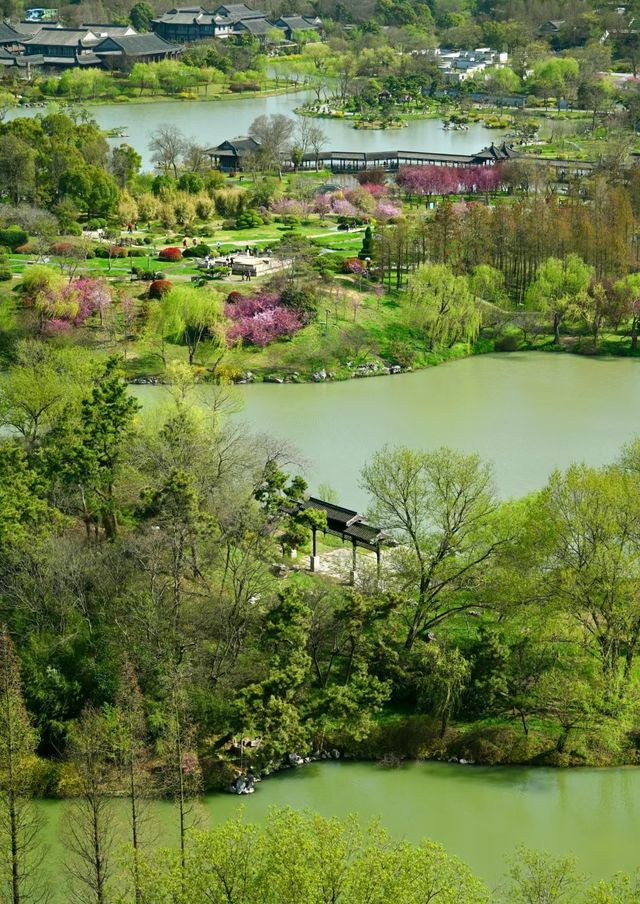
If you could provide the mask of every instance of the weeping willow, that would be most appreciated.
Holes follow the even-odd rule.
[[[440,347],[451,347],[459,342],[472,343],[478,336],[482,320],[481,306],[469,287],[468,279],[463,276],[456,276],[447,264],[427,264],[418,268],[410,277],[408,287],[408,301],[412,325],[423,332],[428,338],[431,350]]]

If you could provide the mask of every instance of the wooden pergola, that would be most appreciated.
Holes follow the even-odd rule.
[[[383,545],[395,545],[395,541],[382,528],[369,524],[364,517],[357,512],[314,497],[310,497],[300,505],[302,510],[311,509],[324,512],[326,516],[326,528],[323,533],[339,537],[343,542],[350,542],[352,546],[352,567],[351,578],[354,579],[357,571],[357,549],[361,548],[376,554],[377,574],[379,579],[381,566],[381,553]],[[317,553],[317,534],[318,528],[312,526],[312,545],[311,570],[316,571],[319,564]]]

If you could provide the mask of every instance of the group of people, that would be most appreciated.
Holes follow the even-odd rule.
[[[251,246],[247,244],[245,248],[245,253],[250,256],[258,257],[263,253],[270,257],[271,257],[272,253],[271,247],[267,247],[262,253],[257,246]]]

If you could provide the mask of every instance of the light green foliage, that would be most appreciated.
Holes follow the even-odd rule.
[[[426,333],[430,341],[431,349],[440,345],[451,347],[457,342],[471,342],[477,337],[481,322],[480,310],[465,278],[454,275],[450,267],[444,264],[427,264],[420,267],[410,276],[407,293],[410,312],[415,326]]]
[[[373,501],[371,519],[391,530],[402,544],[398,561],[405,584],[415,601],[405,645],[408,650],[432,626],[471,605],[471,598],[464,594],[477,587],[477,582],[504,540],[493,529],[493,517],[497,507],[491,471],[477,456],[469,456],[444,448],[429,453],[415,452],[404,447],[384,447],[362,471],[362,482]]]
[[[471,291],[480,299],[500,306],[506,302],[507,296],[504,277],[503,273],[495,268],[485,264],[482,264],[475,267],[469,281]]]
[[[422,695],[431,701],[433,710],[441,718],[441,736],[444,737],[449,720],[459,706],[463,694],[468,684],[470,675],[470,664],[458,649],[448,649],[436,644],[430,644],[426,649],[424,660],[424,666],[425,673],[422,679]]]
[[[531,851],[519,846],[510,870],[511,883],[506,897],[511,904],[573,904],[582,885],[582,879],[577,870],[574,858],[553,859],[548,853]]]
[[[31,340],[18,343],[15,364],[0,384],[0,424],[10,427],[23,437],[27,451],[31,454],[46,434],[59,425],[60,419],[74,411],[78,413],[80,400],[90,383],[92,365],[78,349],[56,349],[49,345]],[[42,292],[34,284],[30,283],[33,291]],[[33,277],[34,267],[26,276]]]
[[[238,819],[212,831],[192,833],[184,873],[170,852],[161,853],[153,862],[145,864],[144,900],[154,904],[176,901],[185,904],[278,904],[387,904],[392,901],[414,904],[435,900],[450,904],[489,904],[489,892],[459,860],[448,855],[440,845],[427,841],[416,846],[403,842],[394,842],[377,826],[362,831],[353,817],[342,820],[286,810],[272,810],[267,826],[259,829]]]
[[[553,56],[539,62],[534,67],[533,77],[540,93],[546,96],[551,94],[564,96],[567,92],[574,91],[577,85],[579,76],[579,66],[578,61],[570,57],[563,57]]]
[[[637,605],[637,589],[640,578],[640,501],[637,477],[612,468],[597,470],[583,465],[571,467],[565,474],[555,473],[541,497],[541,506],[537,516],[549,529],[546,566],[547,591],[553,601],[573,619],[583,632],[583,640],[599,663],[608,697],[612,702],[624,696],[640,638],[640,616]]]
[[[222,310],[222,297],[209,289],[203,290],[185,286],[179,286],[174,288],[164,296],[160,305],[157,327],[162,336],[176,338],[187,346],[190,364],[194,363],[196,356],[201,349],[207,358],[214,354],[219,360],[223,353],[225,341],[221,320]]]
[[[632,877],[621,875],[608,882],[602,881],[587,892],[583,904],[640,904],[640,881],[637,875]]]
[[[545,312],[552,318],[555,343],[560,343],[560,327],[569,309],[587,289],[595,273],[595,269],[587,264],[576,254],[569,254],[565,261],[555,258],[549,258],[540,266],[536,278],[529,287],[526,294],[526,302],[529,307]]]

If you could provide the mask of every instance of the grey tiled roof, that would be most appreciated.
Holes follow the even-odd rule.
[[[174,44],[170,44],[154,33],[139,34],[122,36],[109,36],[102,41],[95,48],[96,53],[100,53],[102,46],[108,42],[113,42],[128,56],[139,56],[163,53],[170,51],[175,53],[176,47]]]
[[[15,29],[6,23],[0,21],[0,43],[19,43],[21,36]]]
[[[241,31],[245,30],[255,35],[263,35],[274,29],[278,29],[277,25],[265,18],[259,19],[249,19],[238,21],[235,24],[234,29]]]
[[[29,38],[25,38],[23,42],[32,45],[51,47],[60,46],[94,46],[97,42],[96,36],[89,30],[85,29],[80,30],[76,29],[71,29],[62,28],[58,29],[43,29]]]
[[[81,28],[91,30],[97,35],[124,36],[138,33],[130,26],[120,25],[116,25],[108,23],[82,23]]]
[[[285,16],[276,20],[276,25],[281,25],[295,31],[314,30],[319,27],[320,22],[310,18],[301,16]]]
[[[239,4],[227,4],[220,6],[213,11],[217,14],[228,16],[233,19],[240,20],[255,18],[259,19],[266,18],[266,12],[253,9],[242,3]]]

